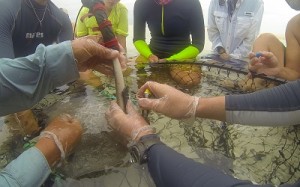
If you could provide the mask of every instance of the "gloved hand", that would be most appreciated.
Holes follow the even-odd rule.
[[[62,158],[62,160],[71,153],[81,140],[82,132],[83,131],[80,123],[78,120],[67,114],[63,114],[53,119],[40,135],[40,140],[37,142],[36,147],[41,150],[44,154],[50,166],[55,166]],[[55,155],[58,151],[59,155],[58,159],[54,159]],[[54,144],[55,151],[50,151]],[[49,143],[49,139],[52,143],[48,148]]]
[[[256,53],[251,52],[249,55],[250,62],[249,67],[249,71],[251,72],[255,72],[259,74],[264,74],[270,76],[276,76],[279,74],[280,70],[279,63],[277,58],[273,53],[269,52],[261,52],[254,54]]]
[[[93,69],[105,74],[110,75],[114,74],[113,73],[113,68],[112,63],[113,59],[118,58],[119,61],[121,65],[122,69],[125,69],[127,60],[126,56],[124,56],[125,50],[119,44],[120,48],[120,53],[119,51],[110,49],[103,46],[97,43],[92,39],[86,38],[80,38],[72,41],[72,47],[74,56],[77,61],[78,70],[81,71],[85,71],[88,69]]]
[[[106,118],[111,128],[117,133],[130,142],[135,142],[139,140],[139,138],[145,135],[150,134],[154,134],[156,130],[152,127],[148,125],[148,124],[142,116],[135,110],[130,101],[127,104],[126,109],[127,113],[126,115],[123,111],[115,101],[112,101],[111,105],[106,113]]]
[[[163,114],[172,118],[179,119],[195,117],[197,107],[199,98],[191,96],[180,91],[172,87],[167,85],[154,82],[148,81],[139,89],[137,95],[139,104],[141,108],[148,110],[152,110]],[[152,98],[144,98],[144,93],[146,89],[149,89],[151,93],[155,98],[151,99]]]

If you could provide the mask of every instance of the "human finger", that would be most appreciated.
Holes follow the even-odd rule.
[[[72,41],[72,47],[74,56],[78,63],[83,63],[95,56],[99,57],[101,59],[113,59],[117,57],[118,55],[118,51],[107,48],[99,44],[93,40],[92,39],[84,38],[80,38]],[[99,60],[100,62],[102,61],[100,60]]]

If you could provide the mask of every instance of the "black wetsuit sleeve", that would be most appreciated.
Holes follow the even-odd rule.
[[[225,100],[226,114],[226,122],[250,125],[277,126],[282,125],[293,125],[300,124],[300,96],[299,92],[300,88],[300,80],[295,81],[291,82],[269,89],[267,89],[248,94],[238,95],[230,95],[226,96]]]
[[[197,162],[191,159],[186,157],[163,144],[157,144],[152,146],[149,150],[148,155],[148,165],[149,171],[157,187],[238,187],[270,187],[273,185],[255,185],[249,181],[239,180],[218,170]],[[287,184],[279,187],[296,187],[300,185],[300,180],[296,183],[291,185]]]
[[[133,42],[138,41],[136,40],[141,40],[145,41],[146,17],[146,13],[144,13],[148,10],[143,7],[144,4],[146,4],[139,0],[137,0],[134,5],[134,25]]]
[[[58,40],[57,42],[59,43],[65,41],[72,40],[74,39],[73,30],[72,24],[70,19],[68,15],[66,13],[62,12],[61,13],[59,18],[58,16],[59,21],[60,19],[62,24],[61,30],[58,36]]]
[[[191,27],[192,45],[195,47],[201,52],[202,51],[204,47],[205,37],[205,30],[203,14],[201,5],[199,1],[200,0],[194,0],[191,4],[192,7],[189,9],[192,10],[191,15],[192,13],[191,17],[190,22],[191,20]]]
[[[14,50],[13,46],[12,35],[13,26],[14,26],[17,13],[20,8],[20,3],[18,3],[14,0],[10,0],[12,1],[3,1],[1,2],[0,11],[0,58],[15,58]]]

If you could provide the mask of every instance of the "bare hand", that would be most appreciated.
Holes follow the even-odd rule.
[[[152,110],[163,114],[168,116],[172,118],[180,119],[185,118],[194,117],[198,103],[198,98],[191,96],[180,91],[172,87],[165,84],[162,84],[155,82],[148,81],[140,88],[137,94],[139,104],[141,108],[148,110]],[[144,98],[144,93],[146,89],[149,89],[151,93],[155,98],[151,99],[152,98]]]
[[[259,74],[264,74],[270,76],[276,76],[278,75],[280,70],[279,63],[277,58],[273,53],[269,52],[262,52],[254,54],[252,51],[249,55],[250,62],[249,67],[249,71],[251,72],[255,72]]]
[[[148,59],[149,62],[151,63],[155,63],[159,62],[159,59],[156,55],[152,54],[151,54]]]
[[[229,60],[230,59],[230,55],[226,53],[222,53],[221,55],[220,53],[220,58],[224,60]]]
[[[158,62],[161,63],[165,63],[169,61],[166,59],[159,59]]]

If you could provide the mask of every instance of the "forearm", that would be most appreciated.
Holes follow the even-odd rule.
[[[211,119],[213,119],[217,120],[224,121],[226,120],[225,103],[225,96],[219,96],[221,97],[202,98],[199,99],[198,104],[196,111],[196,117]]]
[[[285,125],[294,125],[300,123],[299,114],[300,116],[300,100],[298,92],[300,88],[300,81],[295,81],[290,83],[275,87],[275,88],[259,91],[248,94],[236,95],[232,95],[208,98],[199,98],[198,105],[196,111],[196,117],[212,119],[234,123],[249,125],[274,126]]]
[[[291,81],[295,80],[300,79],[300,73],[294,70],[287,67],[280,67],[278,71],[278,75],[277,73],[276,77]]]
[[[60,44],[52,45],[46,47],[42,45],[38,46],[36,52],[32,55],[26,57],[14,59],[0,59],[0,82],[1,80],[0,91],[1,95],[0,102],[0,116],[19,111],[30,108],[39,101],[54,88],[75,80],[80,76],[74,58],[70,40]]]
[[[149,57],[152,53],[149,47],[146,42],[142,40],[137,40],[139,41],[135,41],[134,44],[134,45],[139,53],[147,59],[149,58]]]
[[[167,58],[168,61],[183,61],[189,59],[195,59],[199,53],[200,52],[196,47],[192,46],[188,46],[188,47],[184,49],[178,53],[171,56],[172,57]]]
[[[299,114],[300,116],[300,99],[299,97],[300,81],[298,80],[269,89],[263,90],[248,94],[236,95],[230,95],[226,96],[226,121],[231,123],[235,123],[249,125],[272,126],[295,125],[300,123]]]
[[[34,147],[26,151],[21,154],[18,158],[14,160],[8,165],[0,172],[0,186],[41,186],[43,183],[47,178],[51,172],[51,170],[49,166],[47,161],[41,151]]]
[[[148,154],[149,158],[148,161],[148,165],[149,171],[157,187],[163,187],[167,186],[178,187],[205,186],[205,187],[226,186],[243,186],[247,187],[254,186],[250,181],[244,181],[236,179],[217,170],[196,162],[188,158],[183,155],[178,153],[165,145],[161,144],[156,144],[150,148]]]
[[[273,186],[268,184],[264,185],[254,185],[249,181],[241,180],[237,179],[218,170],[200,163],[198,163],[191,159],[186,157],[163,144],[157,144],[152,146],[149,150],[148,155],[148,169],[157,187],[164,187],[168,186],[177,187],[190,187],[194,186],[211,187],[222,186],[233,187],[237,186],[244,187],[271,187]],[[279,186],[281,187],[296,187],[300,185],[300,181],[295,182],[297,183],[291,184],[285,184]]]

